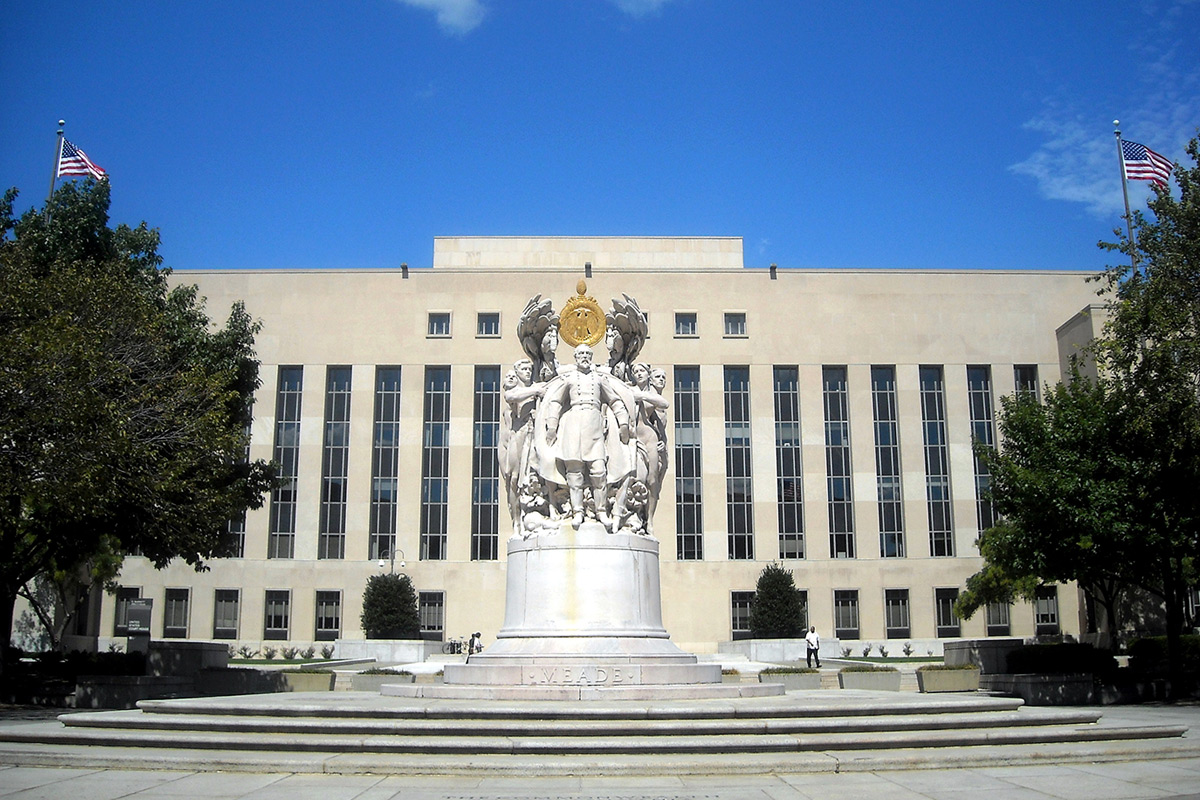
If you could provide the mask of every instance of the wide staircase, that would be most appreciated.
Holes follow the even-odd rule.
[[[387,774],[447,774],[479,771],[551,774],[687,773],[836,770],[985,764],[1197,756],[1196,740],[1183,739],[1184,725],[1105,725],[1097,708],[1024,708],[1020,700],[982,695],[933,695],[844,691],[793,692],[780,697],[688,701],[480,702],[405,699],[357,692],[324,692],[145,701],[136,710],[63,714],[57,722],[0,729],[0,763],[70,764],[76,766],[185,766],[202,769],[260,769],[266,766],[316,772],[369,772]]]

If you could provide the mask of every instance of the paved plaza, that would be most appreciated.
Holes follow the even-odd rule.
[[[854,800],[873,797],[883,800],[954,800],[986,793],[988,800],[1038,800],[1045,797],[1066,800],[1138,800],[1156,798],[1200,798],[1200,758],[1171,761],[1001,767],[943,770],[894,770],[861,773],[740,776],[522,778],[518,777],[419,777],[113,770],[13,767],[0,769],[0,798],[22,800],[37,798],[85,798],[89,800],[211,798],[246,800],[550,800],[561,798],[588,800]]]
[[[564,777],[477,774],[469,776],[404,776],[307,774],[296,753],[286,759],[286,771],[269,768],[269,754],[264,754],[261,771],[217,772],[189,769],[135,769],[73,768],[65,758],[63,766],[21,766],[11,756],[0,758],[0,799],[75,798],[94,800],[177,798],[227,798],[231,800],[430,800],[532,800],[556,798],[604,800],[854,800],[868,796],[884,800],[956,800],[986,793],[988,800],[1150,800],[1160,798],[1200,798],[1200,756],[1160,760],[1140,760],[953,767],[964,760],[961,748],[896,752],[870,762],[867,769],[837,773],[828,771],[739,775],[723,774],[723,760],[743,758],[735,755],[714,757],[712,775],[670,775],[669,770],[651,770],[645,775],[604,776],[601,756],[594,774]],[[1196,704],[1105,707],[1106,724],[1189,724],[1185,739],[1200,739],[1200,705]],[[0,726],[45,725],[50,712],[10,710],[0,716]],[[911,769],[913,763],[929,764],[931,755],[945,761],[942,768]],[[530,759],[530,772],[537,770],[536,760]]]

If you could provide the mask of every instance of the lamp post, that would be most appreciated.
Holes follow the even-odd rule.
[[[385,551],[390,567],[389,574],[395,574],[396,548]],[[399,549],[400,559],[400,565],[401,569],[406,567],[404,550]],[[382,569],[386,559],[381,555],[377,565]]]

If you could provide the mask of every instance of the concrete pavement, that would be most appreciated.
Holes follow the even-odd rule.
[[[188,798],[244,800],[550,800],[564,797],[576,800],[848,800],[875,797],[891,800],[951,800],[986,793],[990,800],[1153,800],[1173,798],[1200,798],[1200,758],[1171,761],[996,767],[948,770],[898,770],[836,774],[777,774],[746,776],[616,777],[421,777],[293,774],[279,772],[243,773],[114,770],[32,767],[0,768],[0,799],[61,798],[161,800]]]

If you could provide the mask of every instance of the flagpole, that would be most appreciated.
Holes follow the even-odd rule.
[[[1127,178],[1122,143],[1121,132],[1119,128],[1119,120],[1113,120],[1120,166],[1121,177],[1128,236],[1131,250],[1131,264],[1134,271],[1138,269],[1138,263],[1135,244],[1132,231],[1132,218],[1129,203],[1127,184]]]
[[[58,123],[56,152],[49,187],[45,212],[44,216],[48,221],[50,209],[50,202],[52,198],[55,184],[58,174],[62,151],[62,146],[64,138],[64,132],[65,120],[60,119]]]

